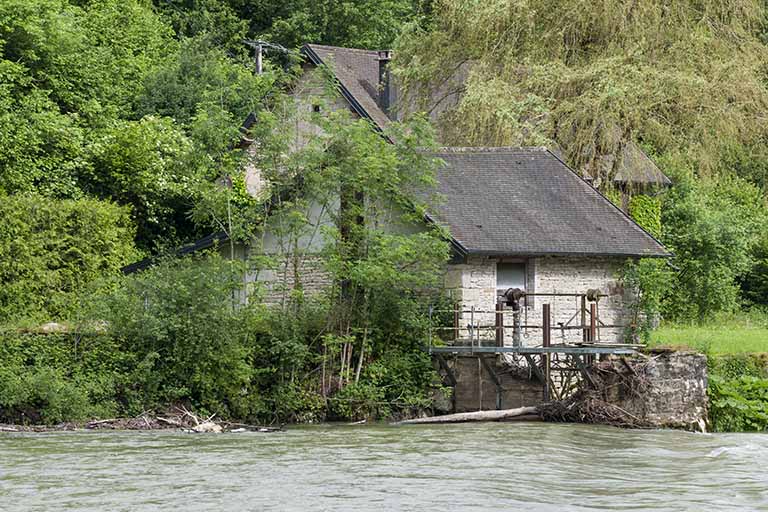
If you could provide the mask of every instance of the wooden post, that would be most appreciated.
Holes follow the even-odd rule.
[[[596,303],[590,303],[590,317],[589,340],[591,342],[595,342],[596,338],[597,320],[596,307]]]
[[[474,313],[475,309],[474,305],[472,305],[470,311],[470,328],[469,332],[470,338],[470,346],[474,347],[474,336],[475,332],[474,321]]]
[[[496,307],[495,323],[496,337],[496,347],[504,347],[504,327],[503,302],[497,302]]]
[[[551,329],[550,304],[543,304],[542,329],[543,335],[542,346],[546,348],[551,346]],[[543,354],[544,370],[544,401],[548,403],[550,399],[551,365],[551,355],[547,353]]]
[[[477,374],[478,378],[478,398],[479,410],[482,411],[483,409],[483,389],[482,362],[482,356],[478,354],[477,358],[478,366],[478,370]]]
[[[581,317],[582,337],[582,341],[586,343],[588,334],[587,335],[586,316],[586,295],[581,295]]]

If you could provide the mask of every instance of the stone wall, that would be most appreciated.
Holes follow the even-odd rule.
[[[632,371],[615,357],[597,364],[597,374],[602,376],[602,389],[605,401],[619,408],[649,426],[664,428],[679,428],[691,430],[703,430],[708,418],[707,375],[707,360],[705,355],[699,353],[679,351],[681,352],[666,352],[648,355],[640,354],[628,360]]]
[[[283,259],[273,270],[261,270],[257,273],[252,273],[247,277],[250,282],[257,282],[261,289],[264,304],[274,305],[283,304],[289,298],[292,290],[301,288],[306,296],[316,295],[328,289],[332,282],[331,276],[324,268],[322,259],[315,255],[308,255],[301,258],[297,265],[288,258]]]
[[[348,110],[353,118],[360,117],[352,111],[349,103],[338,93],[329,94],[328,82],[322,71],[310,64],[304,64],[302,72],[299,77],[292,86],[291,95],[295,101],[295,109],[289,122],[283,128],[283,134],[289,141],[290,150],[294,151],[303,147],[322,132],[319,126],[311,121],[311,117],[316,111],[327,112],[342,110]],[[245,181],[246,189],[252,196],[263,200],[268,198],[269,192],[268,184],[260,169],[254,163],[255,157],[258,150],[258,144],[254,143],[248,146],[247,151],[249,159],[245,167]]]
[[[537,293],[584,293],[589,289],[598,289],[609,296],[600,300],[598,304],[598,316],[605,325],[629,324],[631,318],[627,297],[619,282],[619,272],[625,261],[621,258],[589,257],[537,257],[526,261],[527,291]],[[473,324],[478,327],[482,342],[491,343],[496,339],[491,327],[495,325],[496,283],[496,271],[497,259],[485,257],[470,256],[465,263],[449,265],[445,278],[445,285],[450,295],[462,304],[463,312],[460,319],[462,338],[469,338],[469,325]],[[579,325],[581,315],[573,316],[579,311],[580,301],[574,297],[528,297],[521,314],[521,324],[541,326],[542,322],[542,304],[549,303],[551,308],[552,343],[581,341],[581,330],[558,329],[558,324]],[[604,328],[599,330],[598,341],[621,341],[625,332],[620,328]],[[542,335],[540,328],[522,331],[523,344],[529,346],[541,344]],[[508,314],[505,318],[505,344],[512,344],[512,316]],[[468,312],[473,306],[475,310],[474,316]],[[469,321],[472,315],[475,322]]]

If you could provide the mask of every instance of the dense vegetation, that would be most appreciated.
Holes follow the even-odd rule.
[[[676,255],[665,279],[653,279],[657,285],[667,284],[659,304],[666,319],[703,319],[722,311],[768,303],[765,287],[766,172],[768,161],[765,145],[768,130],[762,119],[768,103],[768,86],[764,64],[768,55],[765,3],[748,0],[722,1],[575,2],[571,0],[495,1],[439,0],[430,19],[408,25],[397,45],[399,74],[413,100],[437,112],[443,142],[459,145],[547,145],[560,147],[571,164],[596,178],[600,187],[610,194],[626,143],[638,143],[675,182],[670,192],[661,194],[661,223],[644,224]]]
[[[625,144],[636,142],[675,183],[648,196],[632,191],[629,212],[676,254],[670,263],[645,262],[627,268],[627,281],[644,289],[638,305],[652,318],[699,323],[750,308],[759,317],[768,303],[768,242],[766,192],[768,185],[768,128],[762,119],[768,105],[766,5],[751,0],[587,3],[570,0],[351,0],[346,2],[293,0],[0,0],[0,323],[6,326],[0,346],[0,420],[54,421],[95,415],[126,414],[180,400],[219,414],[272,421],[383,414],[428,403],[433,373],[417,349],[425,328],[423,287],[431,283],[446,249],[438,232],[391,238],[354,222],[360,214],[388,223],[394,215],[420,215],[411,189],[429,188],[431,163],[418,158],[415,147],[431,144],[432,134],[422,121],[400,127],[395,146],[385,145],[363,125],[345,118],[309,119],[330,134],[289,156],[284,92],[296,75],[296,47],[305,42],[372,48],[396,46],[396,71],[413,103],[433,110],[440,143],[464,145],[546,144],[559,147],[570,164],[594,177],[607,196],[617,199],[612,181]],[[321,235],[331,242],[322,263],[339,285],[319,301],[305,302],[301,291],[286,290],[277,307],[260,308],[257,288],[248,307],[232,307],[233,290],[244,270],[217,260],[167,262],[138,277],[120,278],[119,267],[147,255],[160,256],[213,230],[225,230],[233,241],[253,236],[269,224],[292,256],[287,261],[250,260],[250,271],[298,271],[307,253],[298,241]],[[259,120],[250,133],[261,149],[254,163],[272,180],[274,202],[259,204],[243,193],[242,169],[248,156],[239,148],[240,126],[251,111]],[[350,207],[322,233],[309,222],[307,200],[326,201],[341,189]],[[265,73],[256,76],[249,39],[266,39],[290,51],[267,53]],[[18,330],[50,320],[69,322],[80,334],[33,334]],[[713,380],[720,397],[735,389],[751,397],[765,392],[757,383]],[[354,189],[380,202],[356,202]],[[231,178],[232,187],[217,186],[222,175]]]
[[[711,426],[715,431],[726,432],[753,431],[768,431],[768,361],[764,354],[715,355],[711,354],[708,359],[709,386],[708,390]]]

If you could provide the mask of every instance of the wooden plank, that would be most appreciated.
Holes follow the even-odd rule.
[[[574,355],[574,361],[576,365],[580,370],[582,375],[590,384],[594,389],[599,389],[599,387],[594,379],[587,369],[587,367],[582,359],[580,355]]]

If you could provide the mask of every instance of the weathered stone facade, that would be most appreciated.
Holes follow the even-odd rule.
[[[623,365],[614,358],[598,363],[598,373],[603,376],[601,388],[605,394],[605,402],[616,406],[646,425],[663,428],[679,428],[691,430],[704,430],[708,415],[707,378],[707,360],[705,355],[699,353],[680,351],[635,356],[628,361],[630,366]],[[610,372],[599,372],[600,365],[610,369]]]
[[[626,294],[619,281],[619,273],[626,260],[619,258],[593,257],[552,257],[533,257],[526,260],[526,291],[530,293],[585,293],[590,289],[598,289],[609,297],[602,297],[598,304],[598,317],[604,325],[627,325],[631,318]],[[469,324],[474,323],[482,343],[494,342],[495,309],[497,301],[497,264],[504,259],[475,256],[469,256],[465,263],[448,265],[445,279],[445,286],[452,298],[460,303],[463,312],[460,316],[461,338],[469,338]],[[549,303],[551,308],[552,343],[581,341],[581,330],[557,328],[560,324],[573,326],[580,324],[580,300],[575,297],[533,297],[526,297],[521,314],[521,325],[542,325],[542,304]],[[624,328],[600,328],[598,341],[621,341],[624,335]],[[541,329],[522,329],[522,345],[537,345],[541,343]],[[505,344],[511,344],[513,337],[511,315],[505,314]],[[474,307],[474,316],[469,312]]]
[[[316,255],[307,255],[296,261],[285,257],[274,269],[264,270],[249,275],[248,280],[252,282],[258,282],[262,299],[265,304],[272,305],[284,304],[294,290],[300,290],[308,297],[318,294],[328,289],[332,282],[331,276],[324,267],[322,259]]]

